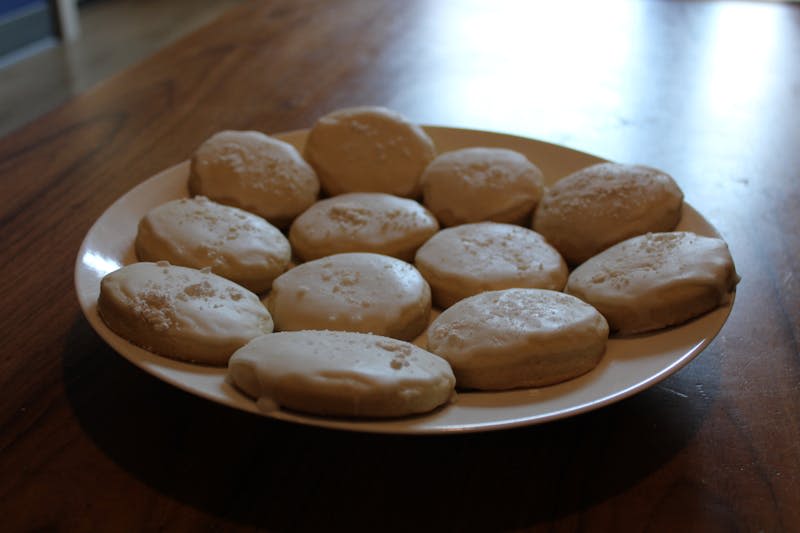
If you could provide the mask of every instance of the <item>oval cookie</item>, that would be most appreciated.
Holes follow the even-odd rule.
[[[606,317],[612,330],[624,334],[648,331],[679,324],[709,311],[729,300],[731,292],[739,279],[726,243],[721,239],[701,236],[688,232],[668,232],[643,235],[626,240],[593,257],[574,270],[569,277],[566,291],[593,305]]]
[[[523,155],[511,150],[499,148],[473,147],[448,152],[438,155],[427,167],[421,177],[424,203],[445,227],[483,221],[529,224],[531,213],[541,197],[544,189],[542,172]]]
[[[538,288],[560,290],[564,287],[568,274],[566,264],[557,251],[545,241],[543,237],[530,229],[514,225],[491,222],[482,222],[452,227],[440,231],[422,246],[416,254],[415,265],[431,286],[434,301],[437,306],[445,308],[464,298],[484,291],[518,287]]]
[[[421,190],[419,181],[423,170],[436,154],[433,142],[421,127],[410,122],[400,114],[382,107],[356,107],[338,110],[319,118],[310,131],[305,147],[305,156],[317,172],[323,189],[331,196],[349,192],[382,192],[410,198],[419,196]]]
[[[262,218],[240,209],[213,202],[204,197],[171,201],[151,209],[140,221],[135,242],[135,250],[139,260],[152,262],[164,260],[172,264],[200,269],[210,267],[214,273],[231,280],[255,292],[262,292],[270,288],[272,281],[287,269],[291,256],[290,244],[281,232]]]
[[[577,265],[612,245],[628,238],[649,232],[673,231],[680,220],[682,211],[683,194],[673,179],[665,173],[649,167],[614,163],[601,163],[580,170],[563,178],[547,189],[534,214],[533,229],[543,235],[562,255],[569,264]]]
[[[189,187],[191,194],[205,196],[216,202],[241,208],[256,214],[278,227],[288,227],[293,219],[316,201],[319,191],[319,182],[313,170],[292,145],[257,131],[222,131],[212,136],[198,147],[191,160]]]
[[[276,330],[293,331],[309,329],[351,331],[371,333],[410,341],[418,336],[427,325],[431,304],[430,288],[416,269],[406,262],[387,256],[368,253],[344,253],[330,256],[302,264],[278,277],[274,282],[267,304],[275,322]]]
[[[234,351],[254,338],[273,331],[273,322],[267,310],[255,294],[228,280],[212,273],[169,264],[144,262],[128,265],[102,278],[98,306],[99,315],[110,329],[131,342],[155,353],[182,360],[224,366]]]
[[[483,293],[460,301],[438,316],[428,329],[428,350],[446,359],[451,365],[456,376],[458,387],[491,390],[545,386],[574,378],[587,372],[596,366],[604,353],[609,331],[606,321],[600,313],[591,306],[572,296],[554,291],[535,289],[510,289]]]
[[[455,380],[451,369],[446,361],[412,344],[390,338],[360,333],[327,331],[300,331],[275,333],[257,338],[238,350],[231,359],[228,369],[229,378],[238,388],[257,401],[262,410],[270,411],[278,406],[313,414],[353,417],[395,417],[428,412],[449,401],[453,393]]]
[[[388,255],[412,262],[416,250],[439,229],[438,223],[431,213],[416,201],[383,193],[349,193],[319,201],[297,218],[292,225],[289,236],[295,255],[306,261],[338,253],[353,252],[368,252]]]

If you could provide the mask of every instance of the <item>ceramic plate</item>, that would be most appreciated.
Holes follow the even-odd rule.
[[[428,415],[394,420],[348,420],[307,416],[284,411],[260,413],[255,403],[225,382],[223,369],[200,366],[171,360],[138,348],[111,332],[100,319],[96,307],[100,281],[105,274],[134,261],[133,243],[138,221],[151,208],[166,201],[187,196],[188,162],[182,162],[148,179],[117,200],[96,222],[87,234],[77,257],[75,280],[80,305],[92,327],[118,353],[153,376],[188,392],[234,408],[297,423],[356,431],[407,434],[428,434],[493,430],[540,423],[582,413],[620,400],[654,385],[683,367],[704,349],[722,327],[730,311],[732,303],[681,326],[646,335],[610,340],[606,354],[597,368],[583,376],[565,383],[543,388],[498,392],[472,392],[459,394],[455,402]],[[520,151],[540,167],[549,182],[602,159],[594,156],[540,141],[489,132],[426,126],[440,152],[471,146],[498,146]],[[701,235],[718,236],[716,231],[691,205],[685,204],[683,217],[678,229],[693,231]],[[307,131],[296,131],[275,135],[302,149]]]

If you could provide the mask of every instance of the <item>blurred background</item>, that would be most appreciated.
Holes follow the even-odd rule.
[[[241,0],[0,0],[0,138],[62,103],[71,96],[82,92],[176,40],[188,32],[205,24]]]
[[[786,111],[770,103],[769,94],[797,90],[796,80],[786,78],[787,65],[797,62],[800,52],[789,31],[800,15],[797,3],[744,0],[708,1],[666,0],[542,1],[526,0],[404,0],[412,3],[421,22],[403,37],[413,64],[401,66],[374,56],[371,50],[359,48],[360,39],[354,35],[351,52],[370,63],[373,75],[392,81],[391,97],[378,103],[400,110],[415,109],[425,123],[488,129],[530,136],[594,152],[618,160],[644,159],[658,163],[660,153],[691,155],[712,152],[719,146],[773,150],[800,121],[784,120]],[[242,0],[0,0],[0,137],[132,65],[211,20]],[[676,135],[655,139],[641,135],[641,121],[664,123],[663,131],[680,126]],[[457,17],[443,6],[454,1],[472,5]],[[328,105],[362,103],[356,91]],[[322,2],[317,10],[320,17],[336,8]],[[735,139],[719,139],[710,131],[726,131]],[[730,168],[734,174],[749,174],[753,169]],[[366,0],[364,10],[382,12]],[[513,107],[527,101],[525,109]]]

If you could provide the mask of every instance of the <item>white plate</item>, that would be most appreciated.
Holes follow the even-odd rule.
[[[416,434],[486,431],[540,423],[582,413],[620,400],[652,386],[682,368],[706,347],[723,325],[730,311],[730,304],[683,325],[652,334],[609,340],[606,354],[597,368],[583,376],[565,383],[544,388],[498,392],[472,392],[459,394],[457,401],[428,415],[397,420],[375,420],[359,421],[307,416],[284,411],[269,413],[270,417],[298,423],[357,431]],[[89,322],[102,338],[121,355],[153,376],[193,394],[242,410],[261,414],[255,403],[225,382],[225,370],[179,362],[156,355],[132,345],[109,330],[98,316],[96,305],[101,277],[123,265],[135,262],[133,244],[138,220],[151,208],[172,199],[187,196],[188,162],[183,162],[148,179],[121,197],[100,217],[87,234],[77,257],[75,279],[79,302]],[[578,169],[603,160],[596,157],[559,146],[529,139],[488,132],[435,127],[425,127],[441,151],[476,145],[506,147],[523,153],[540,167],[550,182]],[[710,236],[719,236],[716,231],[692,206],[686,205],[679,228]],[[301,148],[305,140],[306,130],[276,135]]]

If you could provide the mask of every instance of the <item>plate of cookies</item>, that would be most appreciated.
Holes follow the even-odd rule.
[[[221,131],[208,138],[184,161],[143,181],[110,206],[87,233],[76,260],[75,281],[79,302],[89,323],[116,352],[153,376],[190,393],[241,410],[289,422],[354,431],[406,434],[437,434],[496,430],[546,422],[600,408],[651,387],[686,365],[707,346],[724,325],[733,303],[738,278],[728,247],[713,226],[684,199],[677,181],[663,171],[638,164],[616,163],[558,145],[499,133],[415,124],[394,111],[376,106],[337,110],[318,119],[309,129],[269,135],[254,131]]]

